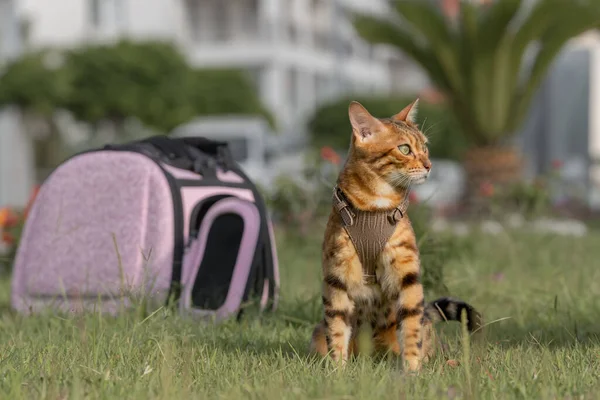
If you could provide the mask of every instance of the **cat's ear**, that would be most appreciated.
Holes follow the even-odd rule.
[[[418,111],[419,99],[418,97],[417,99],[407,106],[402,110],[398,113],[392,117],[392,120],[396,121],[412,123],[412,124],[416,123],[416,116]]]
[[[359,103],[355,101],[352,101],[349,106],[349,118],[351,123],[354,136],[361,141],[368,140],[373,135],[378,133],[382,129],[383,125],[378,119],[374,117]]]

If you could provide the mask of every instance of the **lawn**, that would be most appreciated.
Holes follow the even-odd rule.
[[[280,234],[278,239],[282,276],[282,301],[279,311],[273,315],[214,326],[178,318],[161,309],[153,314],[130,313],[114,319],[97,315],[23,318],[10,313],[8,303],[10,285],[6,277],[2,283],[0,329],[0,397],[8,399],[34,398],[47,399],[238,399],[242,398],[265,399],[374,399],[503,398],[507,399],[600,398],[600,250],[598,233],[584,238],[513,234],[473,237],[474,247],[445,265],[446,284],[451,294],[469,301],[483,312],[488,325],[483,336],[465,348],[458,324],[437,327],[445,344],[438,356],[417,376],[405,375],[393,359],[357,359],[342,370],[307,355],[307,347],[313,324],[320,316],[320,276],[319,255],[321,232],[316,232],[310,240],[289,239]]]

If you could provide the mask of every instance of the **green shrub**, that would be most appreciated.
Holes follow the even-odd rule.
[[[551,208],[551,199],[550,192],[541,178],[532,183],[521,181],[499,188],[492,197],[489,205],[493,208],[493,212],[500,215],[505,214],[510,211],[518,213],[526,218],[531,219],[549,213]]]
[[[53,65],[47,61],[52,59],[54,55],[56,59],[56,54],[48,49],[35,52],[28,53],[4,66],[0,72],[0,105],[14,104],[36,114],[43,116],[50,116],[72,93],[72,87],[69,75],[65,69]]]
[[[404,96],[402,97],[367,97],[345,98],[326,104],[318,109],[309,122],[309,129],[311,136],[311,142],[314,147],[330,146],[342,150],[348,149],[351,135],[351,127],[348,116],[348,105],[353,100],[359,101],[373,116],[381,118],[390,117],[397,113],[414,100],[417,96]],[[417,120],[422,130],[429,136],[431,157],[457,160],[461,158],[462,154],[469,144],[463,135],[452,113],[446,106],[439,104],[432,104],[421,99],[417,116]]]
[[[426,291],[431,294],[438,295],[448,294],[448,289],[445,284],[444,271],[445,265],[452,260],[462,257],[470,251],[472,243],[468,240],[454,235],[431,231],[431,225],[432,217],[431,208],[424,204],[411,204],[408,210],[408,214],[417,239],[421,262],[423,284]]]
[[[29,53],[7,65],[0,75],[0,106],[6,104],[16,104],[28,111],[48,117],[57,109],[67,109],[78,120],[92,124],[110,120],[122,132],[125,118],[134,117],[146,126],[164,133],[198,116],[226,114],[243,115],[262,115],[273,125],[273,119],[262,103],[250,79],[242,70],[197,69],[190,66],[182,54],[170,43],[157,41],[135,42],[124,40],[113,44],[96,44],[63,51],[48,49]]]
[[[300,236],[309,235],[315,222],[321,220],[327,216],[331,208],[332,189],[339,172],[339,166],[320,159],[315,154],[309,154],[306,165],[309,165],[300,176],[293,176],[281,175],[275,179],[274,188],[269,192],[265,192],[266,201],[276,221],[287,226],[294,226]]]

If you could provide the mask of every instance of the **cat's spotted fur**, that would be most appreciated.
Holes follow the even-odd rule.
[[[373,342],[377,350],[389,351],[402,356],[409,370],[418,370],[423,360],[432,354],[434,340],[432,323],[439,320],[461,320],[460,310],[466,310],[470,329],[480,327],[481,317],[471,306],[458,300],[441,299],[426,305],[424,298],[418,249],[414,233],[407,215],[401,218],[378,259],[375,285],[365,279],[363,268],[351,239],[345,229],[339,213],[333,208],[326,228],[322,251],[324,320],[314,329],[311,345],[312,351],[325,355],[329,352],[335,360],[346,361],[350,355],[357,352],[356,331],[361,325],[367,323],[373,327]],[[427,139],[413,121],[417,106],[415,101],[393,117],[386,119],[374,118],[360,103],[352,102],[348,110],[353,132],[348,159],[338,179],[338,187],[355,209],[366,211],[390,211],[405,201],[410,185],[425,182],[431,168],[427,146]]]

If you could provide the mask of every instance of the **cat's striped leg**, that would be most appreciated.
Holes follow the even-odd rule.
[[[396,323],[392,323],[387,325],[383,325],[375,328],[374,335],[374,342],[375,350],[379,353],[386,353],[390,352],[399,356],[400,356],[401,352],[400,346],[398,341],[397,332],[397,327]]]
[[[375,317],[372,321],[373,335],[373,342],[376,352],[381,353],[392,353],[399,356],[401,355],[401,349],[398,341],[397,332],[397,327],[396,314],[393,309],[389,306],[389,302],[384,302],[375,312]]]
[[[350,341],[352,337],[352,324],[354,305],[347,293],[347,287],[340,278],[332,274],[325,276],[324,284],[323,299],[325,314],[324,322],[325,328],[325,334],[329,350],[333,359],[344,364],[348,359]]]
[[[399,326],[399,334],[398,338],[402,345],[402,352],[404,361],[409,370],[414,371],[419,370],[421,366],[423,356],[422,351],[423,344],[424,304],[424,298],[423,287],[418,278],[418,274],[412,273],[407,273],[401,279],[401,285],[400,293],[396,308],[397,310],[397,319]]]
[[[419,257],[414,238],[403,232],[388,244],[387,255],[384,259],[387,273],[385,274],[384,289],[389,300],[392,304],[398,326],[398,339],[402,348],[402,355],[406,366],[412,371],[420,370],[423,353],[423,329],[425,310],[423,287],[421,282]]]
[[[314,329],[312,334],[309,352],[318,354],[322,356],[326,356],[328,352],[328,342],[326,338],[326,324],[324,320],[316,325]]]
[[[329,351],[329,346],[326,333],[326,324],[324,320],[315,325],[313,332],[309,349],[309,353],[318,354],[322,356],[326,356]],[[352,338],[349,345],[349,356],[357,355],[359,351],[358,339],[356,335],[356,329],[360,327],[360,323],[353,326],[353,332]]]

